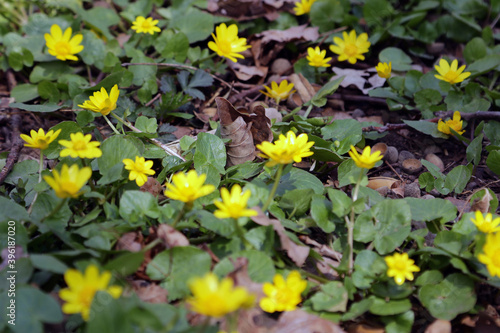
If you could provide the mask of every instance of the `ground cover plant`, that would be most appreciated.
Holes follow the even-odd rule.
[[[494,332],[500,329],[500,218],[497,213],[500,166],[500,2],[475,0],[425,1],[360,0],[204,1],[196,0],[22,1],[6,0],[0,3],[0,167],[0,291],[0,330],[7,332]]]

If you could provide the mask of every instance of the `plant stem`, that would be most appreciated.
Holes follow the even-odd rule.
[[[352,202],[353,204],[351,208],[351,215],[349,219],[346,215],[345,218],[347,226],[348,236],[348,243],[349,251],[348,268],[349,266],[348,275],[352,274],[353,270],[353,264],[354,260],[353,258],[354,248],[354,244],[353,233],[355,217],[354,204],[358,197],[359,189],[362,180],[364,175],[365,169],[362,169],[362,172],[360,172],[355,187],[354,192],[352,196]]]
[[[172,228],[175,228],[178,223],[182,218],[184,215],[186,210],[185,209],[187,204],[185,203],[184,203],[181,210],[180,209],[178,216],[177,214],[176,218],[172,224]]]
[[[284,166],[283,164],[279,164],[279,166],[275,176],[275,181],[273,187],[265,204],[262,209],[264,213],[265,212],[266,212],[269,206],[273,200],[278,186],[279,185],[279,181],[282,175],[283,170]]]
[[[103,115],[104,118],[108,124],[111,128],[116,134],[121,135],[121,134],[111,122],[107,117],[108,116]]]
[[[251,249],[254,247],[248,242],[249,241],[245,238],[244,233],[245,235],[243,227],[238,223],[238,219],[232,218],[235,228],[235,230],[239,238],[240,238],[246,249]]]
[[[54,216],[64,205],[67,201],[69,199],[65,198],[64,199],[60,201],[56,207],[50,213],[39,222],[42,222]]]
[[[291,118],[301,110],[301,107],[298,107],[296,108],[289,113],[284,116],[283,115],[282,121],[286,121]]]
[[[304,116],[306,118],[308,117],[312,109],[313,105],[311,103],[308,107],[308,108],[305,113]]]
[[[40,150],[39,170],[39,174],[38,183],[41,183],[42,177],[41,173],[43,169],[43,163],[44,157],[43,152],[44,151]],[[35,195],[31,204],[27,212],[29,213],[27,214],[31,214],[32,209],[34,204],[36,201],[38,196],[38,192],[35,191]]]
[[[325,283],[331,282],[331,281],[325,278],[309,272],[304,270],[302,270],[303,274],[310,278],[316,280],[320,282]]]

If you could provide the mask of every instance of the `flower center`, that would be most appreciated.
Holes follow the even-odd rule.
[[[446,80],[446,81],[450,82],[450,83],[455,81],[458,75],[455,71],[449,70],[444,76],[444,77]]]
[[[73,149],[79,151],[86,150],[87,148],[87,146],[86,141],[82,140],[77,140],[79,141],[74,142],[73,147]]]
[[[152,26],[149,21],[145,20],[142,24],[142,28],[145,30],[149,30]]]
[[[40,149],[43,150],[47,148],[48,147],[48,143],[47,143],[46,139],[40,139],[40,137],[37,141],[37,143]]]
[[[112,103],[110,99],[108,98],[107,98],[102,102],[101,107],[103,113],[110,113],[108,112],[112,111]]]
[[[344,49],[344,53],[350,57],[356,56],[358,53],[358,49],[356,45],[354,44],[348,43],[350,44],[346,44]]]
[[[90,307],[96,291],[95,287],[91,286],[85,286],[79,293],[79,302],[85,305],[85,307]]]
[[[397,271],[401,272],[405,272],[407,269],[407,267],[406,262],[402,261],[398,261],[395,263],[395,267],[394,267]]]
[[[65,181],[61,182],[61,190],[71,196],[75,195],[80,189],[74,182],[70,181]]]
[[[60,41],[56,43],[55,48],[56,53],[57,53],[60,55],[67,55],[71,53],[70,50],[70,46],[67,42],[61,41]]]
[[[218,44],[219,50],[220,48],[221,53],[225,54],[229,54],[232,52],[232,48],[231,43],[225,40],[220,40],[219,38]]]

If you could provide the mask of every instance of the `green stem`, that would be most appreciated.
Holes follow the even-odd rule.
[[[287,115],[283,116],[282,120],[283,122],[286,121],[291,118],[301,110],[301,107],[298,107],[296,108],[289,113]]]
[[[179,213],[174,221],[171,226],[174,228],[175,228],[178,223],[182,218],[184,215],[186,211],[186,203],[184,203],[181,210],[180,209]]]
[[[195,66],[207,60],[211,59],[217,55],[216,53],[210,53],[208,56],[194,61],[192,64],[192,66]]]
[[[262,209],[264,213],[265,212],[266,212],[269,206],[273,200],[278,186],[279,185],[279,181],[282,175],[283,170],[284,166],[283,164],[279,164],[279,166],[275,176],[275,181],[273,187],[265,204]]]
[[[143,34],[141,32],[141,36],[140,34],[139,38],[136,43],[134,47],[136,49],[137,49],[139,45],[143,38]]]
[[[43,218],[40,222],[42,222],[54,216],[64,205],[67,201],[69,199],[65,198],[64,199],[60,201],[58,205],[52,210],[50,214]]]
[[[360,173],[356,183],[353,195],[352,197],[353,203],[357,200],[358,195],[359,191],[359,189],[362,179],[364,175],[364,168],[362,173],[361,171]]]
[[[309,115],[312,109],[313,105],[311,104],[310,104],[304,115],[304,118],[307,118]]]
[[[351,208],[351,212],[350,219],[346,216],[345,218],[347,226],[348,236],[348,244],[349,250],[348,267],[349,267],[348,274],[352,274],[353,270],[354,256],[353,257],[354,249],[354,244],[353,233],[355,217],[354,204],[358,197],[359,189],[362,179],[364,175],[364,170],[363,168],[361,173],[360,171],[355,187],[354,192],[352,196],[352,200],[353,204]]]
[[[39,170],[39,174],[38,183],[41,183],[42,179],[42,173],[41,175],[43,168],[43,163],[44,157],[43,152],[44,151],[40,150]],[[31,214],[31,212],[36,201],[38,196],[38,192],[35,192],[35,195],[31,204],[27,212],[29,213],[27,214]]]
[[[498,78],[500,73],[497,71],[495,71],[491,82],[488,88],[488,90],[490,90],[491,91],[495,85],[496,82]]]
[[[331,282],[331,281],[323,277],[321,277],[319,276],[304,270],[302,270],[303,274],[310,278],[316,280],[320,282],[325,283]]]
[[[319,67],[314,67],[315,77],[316,83],[320,84],[318,83],[322,82],[320,80],[320,74],[318,68]]]
[[[104,118],[108,124],[111,128],[116,134],[121,135],[121,134],[111,122],[107,117],[108,116],[103,115]]]
[[[237,219],[233,218],[232,219],[234,222],[235,230],[239,238],[240,238],[246,249],[253,249],[253,247],[244,236],[245,233],[243,227],[240,225],[239,224]]]

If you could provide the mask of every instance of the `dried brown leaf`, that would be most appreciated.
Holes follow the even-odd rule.
[[[260,66],[259,67],[255,66],[247,66],[237,63],[229,62],[229,66],[240,81],[247,81],[255,77],[263,78],[266,77],[268,71],[268,67]]]
[[[142,248],[143,238],[142,233],[141,233],[137,231],[133,232],[129,232],[124,234],[118,239],[116,247],[116,250],[124,250],[132,252],[139,252]]]
[[[148,192],[152,194],[153,196],[158,197],[163,191],[164,190],[162,186],[158,181],[157,179],[152,177],[147,177],[147,181],[144,185],[139,188],[143,192]]]
[[[479,210],[482,213],[488,213],[490,208],[490,201],[494,199],[493,198],[488,188],[482,188],[474,192],[472,195],[484,189],[485,190],[485,194],[483,195],[481,199],[475,199],[471,204],[471,211],[475,211]]]
[[[339,325],[327,320],[308,313],[302,310],[297,310],[295,311],[285,312],[280,317],[275,330],[272,330],[276,333],[299,333],[310,332],[333,333],[343,333],[345,332]]]
[[[246,288],[250,293],[255,295],[258,301],[262,297],[264,297],[264,294],[262,290],[262,284],[252,281],[249,276],[248,271],[248,258],[241,257],[231,261],[233,262],[234,270],[228,274],[228,277],[232,278],[234,282],[235,286],[241,286]]]
[[[151,303],[166,303],[168,294],[167,290],[154,283],[149,282],[144,280],[136,280],[132,282],[132,285],[137,294],[138,297],[143,301]]]
[[[185,235],[171,226],[167,224],[160,224],[157,229],[157,235],[163,242],[167,248],[177,247],[182,246],[189,246],[189,241]]]
[[[295,26],[285,30],[266,30],[261,33],[256,35],[256,37],[262,37],[262,43],[266,44],[272,42],[285,43],[293,41],[316,41],[319,37],[318,27],[309,27],[306,25],[302,25],[298,26]]]
[[[429,325],[425,331],[425,333],[451,333],[452,331],[452,326],[450,322],[446,320],[443,320],[439,319],[434,321],[431,325]]]
[[[356,324],[349,326],[348,333],[385,333],[385,329],[383,328],[374,327],[366,324],[360,323],[362,324]]]
[[[258,215],[250,218],[257,224],[267,226],[271,224],[278,235],[280,239],[282,248],[286,251],[288,255],[297,266],[302,266],[309,254],[310,248],[307,246],[295,244],[286,234],[285,228],[282,225],[279,220],[271,219],[263,213],[259,206],[251,208],[258,212]]]
[[[315,94],[316,92],[314,88],[305,77],[301,74],[293,74],[289,76],[289,81],[294,84],[294,88],[297,92],[301,99],[303,103],[310,101]]]

